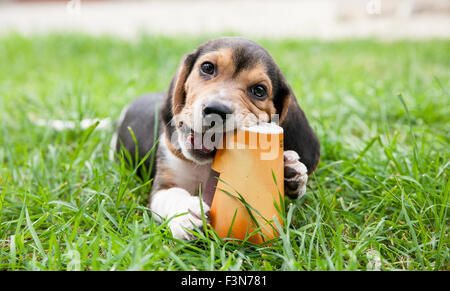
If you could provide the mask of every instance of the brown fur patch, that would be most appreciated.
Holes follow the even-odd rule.
[[[155,178],[152,189],[152,193],[155,193],[156,191],[165,190],[174,187],[176,187],[176,181],[175,176],[169,168],[163,166],[158,169],[158,173]],[[161,160],[157,162],[161,165],[165,165],[164,164]]]

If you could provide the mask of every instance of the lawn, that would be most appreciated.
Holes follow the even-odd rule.
[[[85,118],[117,118],[122,108],[132,99],[145,92],[166,90],[180,58],[209,37],[173,38],[143,36],[137,40],[127,41],[109,37],[92,37],[75,34],[57,34],[26,37],[11,33],[0,38],[0,269],[19,270],[357,270],[450,270],[449,238],[450,98],[450,40],[380,42],[369,40],[324,42],[312,40],[257,40],[269,51],[280,66],[319,137],[322,155],[318,169],[310,178],[306,196],[296,201],[286,200],[286,224],[280,237],[269,246],[225,242],[199,234],[198,241],[188,242],[173,239],[166,225],[155,223],[146,207],[152,183],[138,179],[132,170],[107,158],[112,130],[73,129],[60,132],[33,124],[31,118],[78,120]]]

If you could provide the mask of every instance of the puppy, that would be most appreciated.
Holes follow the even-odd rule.
[[[183,57],[166,93],[154,93],[142,96],[134,101],[124,109],[114,144],[118,154],[128,150],[135,167],[147,156],[146,162],[140,163],[147,169],[152,168],[149,178],[154,178],[149,206],[156,220],[171,219],[168,224],[175,238],[192,239],[191,230],[202,225],[200,202],[198,198],[199,189],[204,188],[216,150],[215,146],[206,146],[202,140],[212,123],[205,125],[205,120],[213,116],[213,126],[217,119],[227,125],[214,131],[214,135],[218,137],[226,130],[233,130],[254,125],[261,121],[273,122],[275,116],[284,130],[285,194],[291,198],[295,199],[305,194],[308,175],[314,171],[318,163],[320,155],[320,146],[316,135],[311,128],[291,89],[274,60],[265,49],[255,42],[242,38],[228,37],[208,41]],[[156,159],[153,164],[147,153],[156,148]],[[203,203],[204,212],[208,214],[209,206]],[[212,138],[213,143],[220,138]]]

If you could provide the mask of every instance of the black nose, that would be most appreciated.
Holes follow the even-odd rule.
[[[211,114],[216,114],[220,116],[222,120],[226,120],[226,114],[230,114],[234,111],[229,107],[221,103],[214,101],[211,102],[207,103],[203,109],[203,113],[205,117]]]

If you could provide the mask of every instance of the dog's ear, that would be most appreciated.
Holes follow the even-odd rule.
[[[172,111],[174,115],[178,114],[184,106],[186,97],[185,87],[185,83],[188,77],[192,70],[199,53],[197,50],[184,56],[171,83],[168,94],[170,99],[172,99]]]
[[[162,120],[166,130],[166,134],[170,136],[174,132],[174,127],[172,123],[173,117],[176,114],[180,112],[184,105],[186,96],[185,87],[185,83],[192,69],[199,54],[198,50],[195,51],[184,56],[178,67],[176,72],[170,83],[165,99],[160,112]]]
[[[308,174],[311,174],[316,168],[320,158],[320,145],[317,137],[310,125],[293,92],[289,85],[285,84],[280,92],[284,93],[284,96],[276,96],[280,99],[274,100],[275,106],[280,115],[280,124],[283,128],[284,132],[284,150],[294,150],[300,155],[300,161],[308,168]]]
[[[291,97],[292,91],[289,85],[285,82],[284,77],[283,78],[280,72],[281,77],[280,84],[276,86],[276,88],[275,95],[273,100],[274,106],[276,110],[276,114],[278,114],[278,119],[280,125],[284,120],[286,118],[289,107],[291,100],[290,95]]]

